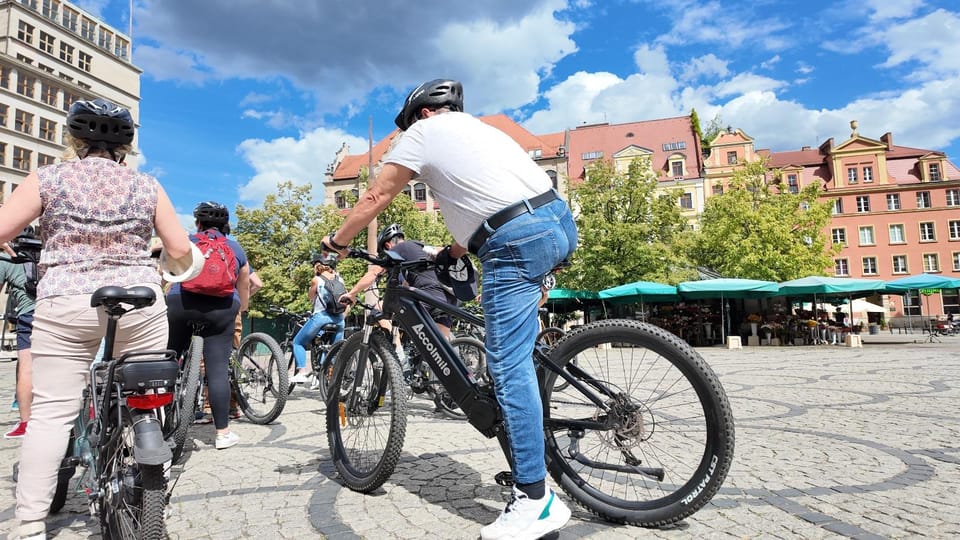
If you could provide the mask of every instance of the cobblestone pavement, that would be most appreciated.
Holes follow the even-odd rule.
[[[733,350],[707,348],[699,350],[718,373],[732,403],[737,423],[736,457],[723,489],[707,507],[672,529],[651,530],[606,524],[579,508],[559,538],[867,538],[960,538],[960,515],[955,504],[960,483],[960,424],[956,407],[960,400],[960,338],[944,338],[942,343],[889,343],[891,337],[855,350],[841,347],[756,347]],[[298,388],[277,424],[262,427],[239,420],[232,426],[243,437],[240,445],[225,451],[213,450],[213,426],[192,426],[193,450],[185,466],[177,469],[169,528],[172,538],[478,538],[480,527],[496,518],[509,494],[492,480],[505,464],[495,440],[487,440],[464,423],[439,418],[426,400],[413,399],[404,452],[394,477],[376,493],[362,496],[338,485],[329,462],[320,401],[315,393]],[[72,496],[63,512],[48,519],[52,539],[99,538],[80,496]],[[17,459],[17,442],[0,440],[0,537],[13,527],[14,489],[8,470]],[[6,406],[12,399],[13,363],[0,363],[0,422],[5,431],[16,419]]]

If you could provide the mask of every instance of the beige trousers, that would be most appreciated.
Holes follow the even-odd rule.
[[[17,496],[16,517],[21,520],[40,520],[46,517],[56,486],[58,468],[65,454],[71,428],[81,406],[82,392],[89,374],[89,368],[106,330],[106,318],[100,309],[90,308],[90,294],[52,297],[37,301],[32,338],[33,372],[33,405],[26,435],[22,441]],[[148,285],[158,293],[155,305],[127,313],[119,321],[115,349],[115,357],[127,351],[166,349],[168,330],[164,297],[159,286]]]

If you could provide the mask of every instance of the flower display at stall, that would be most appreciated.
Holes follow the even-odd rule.
[[[747,316],[747,321],[751,323],[759,323],[762,321],[762,317],[757,313],[752,313]]]

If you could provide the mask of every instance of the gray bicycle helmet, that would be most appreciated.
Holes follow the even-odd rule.
[[[333,269],[335,269],[337,265],[339,259],[335,253],[318,253],[313,255],[311,263],[314,264],[320,263]]]
[[[229,220],[229,210],[223,205],[217,202],[211,201],[205,201],[198,204],[194,210],[193,215],[197,222],[212,226],[219,226],[226,225]]]
[[[378,235],[377,244],[378,253],[383,253],[385,250],[385,244],[393,239],[397,237],[404,237],[403,231],[400,225],[396,223],[393,223],[382,230]]]
[[[417,120],[420,110],[425,107],[431,109],[447,107],[452,111],[463,111],[463,90],[460,82],[448,79],[436,79],[424,83],[413,90],[407,97],[401,110],[395,118],[396,125],[403,131],[407,129]]]
[[[74,102],[70,107],[67,117],[67,124],[70,134],[75,138],[92,143],[101,148],[107,149],[132,143],[134,136],[135,125],[129,110],[101,98],[90,100],[82,100]]]

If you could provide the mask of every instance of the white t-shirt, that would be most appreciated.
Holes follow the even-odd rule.
[[[468,114],[459,112],[445,112],[416,122],[405,132],[384,161],[401,165],[419,175],[419,179],[430,187],[438,202],[446,224],[454,238],[460,245],[467,246],[470,238],[483,221],[495,213],[515,203],[550,190],[552,186],[550,178],[513,139],[500,130],[488,125]]]

